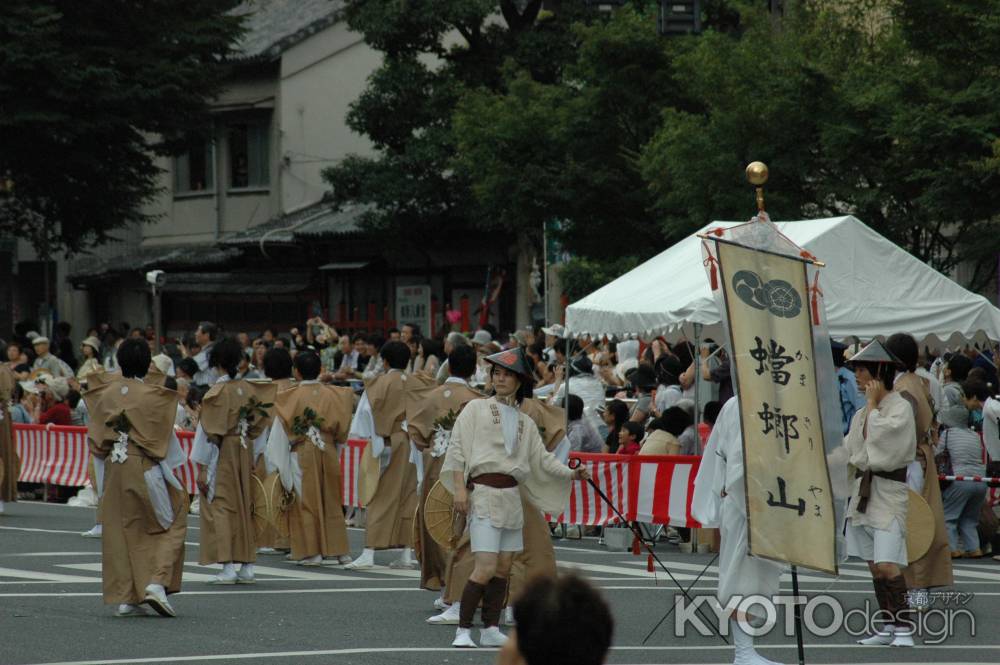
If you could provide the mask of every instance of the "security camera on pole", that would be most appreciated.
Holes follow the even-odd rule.
[[[153,298],[153,312],[156,352],[161,352],[161,315],[162,311],[161,302],[161,291],[166,282],[166,275],[164,271],[160,270],[153,270],[146,273],[146,281],[150,286]]]

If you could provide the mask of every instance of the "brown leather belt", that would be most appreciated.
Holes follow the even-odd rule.
[[[470,487],[475,484],[483,485],[499,489],[512,488],[518,485],[516,479],[509,475],[497,473],[485,473],[470,479],[469,483]]]
[[[857,512],[862,513],[866,512],[868,502],[870,498],[872,478],[875,476],[899,482],[906,482],[907,476],[907,467],[901,467],[896,469],[888,471],[856,470],[855,478],[862,478],[859,489],[859,498],[857,508]]]

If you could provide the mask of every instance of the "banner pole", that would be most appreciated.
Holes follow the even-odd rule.
[[[799,602],[799,587],[797,570],[797,566],[792,565],[791,571],[793,590],[793,595],[795,602],[793,610],[797,649],[799,665],[805,665],[804,647],[803,642],[802,615],[801,605]]]

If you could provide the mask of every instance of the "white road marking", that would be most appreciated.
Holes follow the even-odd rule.
[[[66,583],[89,582],[101,582],[100,578],[85,577],[74,575],[68,575],[16,569],[10,568],[0,567],[0,577],[9,577],[39,581]]]
[[[0,556],[21,557],[52,557],[75,556],[101,556],[101,551],[81,551],[79,552],[44,552],[20,553],[2,554]]]
[[[327,581],[346,580],[363,580],[368,579],[363,577],[355,577],[326,573],[312,572],[300,566],[298,570],[289,568],[279,568],[254,564],[255,575],[262,575],[283,578],[289,580]],[[222,564],[203,565],[187,562],[184,566],[189,567],[207,568],[222,571]],[[188,573],[184,572],[184,577],[187,578]],[[210,579],[215,576],[208,576]]]
[[[446,653],[457,654],[453,647],[377,647],[375,648],[351,648],[305,651],[270,652],[181,656],[170,656],[128,659],[95,660],[40,663],[35,665],[121,665],[151,663],[200,662],[224,660],[245,660],[326,656],[407,653]],[[619,646],[611,647],[611,652],[669,652],[692,651],[708,652],[733,650],[731,645],[672,645],[670,646]],[[936,651],[949,650],[964,650],[975,651],[1000,649],[1000,645],[936,645],[932,648]],[[872,648],[854,644],[807,644],[806,647],[811,649],[864,650],[874,654]],[[797,649],[797,644],[762,645],[761,649]],[[939,665],[973,665],[966,662],[961,663],[936,660]],[[922,663],[895,663],[892,665],[927,665],[928,661]],[[477,651],[496,651],[482,648]]]

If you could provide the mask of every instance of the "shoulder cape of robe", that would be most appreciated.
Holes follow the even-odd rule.
[[[566,414],[563,408],[540,401],[533,398],[527,398],[522,401],[520,409],[524,413],[529,416],[536,425],[543,439],[544,444],[547,450],[552,451],[562,442],[566,435]]]
[[[406,401],[405,392],[409,377],[401,371],[391,371],[374,379],[368,386],[365,393],[371,408],[376,434],[384,438],[389,438],[400,422],[405,419]]]
[[[199,425],[209,437],[223,437],[229,434],[238,435],[239,410],[247,404],[251,397],[255,397],[259,403],[274,405],[277,395],[277,384],[269,381],[245,380],[234,380],[213,385],[203,399]],[[270,425],[274,409],[269,407],[267,417],[262,417],[258,414],[254,417],[247,434],[248,441],[253,441]]]
[[[130,422],[129,441],[140,447],[151,459],[160,460],[165,459],[173,433],[174,420],[176,413],[177,394],[161,386],[124,378],[120,375],[108,374],[109,379],[98,387],[89,389],[84,396],[89,415],[88,436],[97,452],[103,455],[109,452],[118,436],[113,427],[107,424],[124,411]]]
[[[446,416],[449,411],[454,411],[457,416],[468,402],[484,396],[466,384],[452,382],[439,385],[434,381],[428,388],[408,392],[406,415],[409,434],[412,440],[424,447],[433,446],[434,432],[434,422],[439,418]]]

